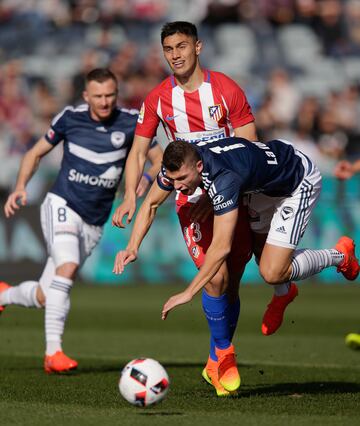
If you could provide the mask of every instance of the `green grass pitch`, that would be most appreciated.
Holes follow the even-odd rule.
[[[261,317],[273,291],[264,285],[246,286],[241,289],[241,316],[235,340],[242,383],[238,397],[218,399],[211,387],[202,381],[200,374],[207,357],[208,343],[207,326],[202,314],[199,295],[190,305],[181,307],[171,314],[165,322],[160,320],[161,306],[170,294],[181,290],[181,286],[146,286],[120,287],[79,286],[74,288],[72,295],[72,306],[64,341],[65,352],[79,361],[79,369],[76,373],[59,376],[48,376],[42,371],[43,344],[43,312],[12,307],[8,308],[0,318],[0,425],[248,425],[360,425],[360,351],[352,351],[343,344],[346,333],[360,330],[360,285],[322,285],[300,284],[300,295],[289,308],[283,325],[276,335],[265,337],[261,335]],[[129,360],[142,356],[155,358],[165,366],[170,376],[171,385],[168,397],[160,405],[143,409],[130,406],[120,396],[117,385],[120,370]]]

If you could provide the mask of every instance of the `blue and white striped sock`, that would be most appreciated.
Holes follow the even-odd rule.
[[[305,279],[320,272],[324,269],[331,266],[339,266],[342,262],[344,258],[344,254],[334,249],[312,250],[308,249],[295,250],[291,265],[292,269],[290,281],[294,280],[296,281]]]
[[[47,292],[45,308],[45,324],[46,346],[46,355],[52,355],[57,351],[62,351],[61,341],[62,343],[62,337],[67,316],[70,309],[70,291],[72,287],[73,281],[67,278],[57,275],[56,274]]]

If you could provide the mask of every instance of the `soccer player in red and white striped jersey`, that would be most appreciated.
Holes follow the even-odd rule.
[[[197,35],[197,28],[191,23],[178,21],[166,24],[162,29],[161,38],[164,56],[173,74],[152,90],[146,98],[141,108],[132,148],[128,157],[125,173],[126,180],[124,201],[114,213],[113,224],[124,228],[123,219],[127,214],[127,224],[131,221],[136,209],[136,188],[142,174],[149,145],[161,121],[170,142],[176,139],[205,143],[231,136],[243,137],[253,141],[257,140],[254,118],[244,92],[235,82],[222,73],[202,69],[199,60],[202,44]],[[251,255],[251,239],[246,210],[242,206],[239,210],[239,219],[238,226],[243,237],[242,241],[235,241],[229,261],[223,265],[211,282],[206,286],[203,296],[203,305],[206,316],[210,316],[213,309],[218,313],[224,310],[229,314],[228,323],[231,335],[235,330],[240,308],[238,293],[238,286],[245,266]],[[210,244],[212,237],[213,218],[211,205],[206,194],[199,188],[191,198],[180,194],[177,199],[177,210],[185,239],[190,254],[199,269],[202,265],[206,251]],[[209,360],[203,374],[204,378],[210,380],[215,387],[218,395],[227,393],[218,382],[218,366],[214,342],[222,331],[210,329],[212,338]]]

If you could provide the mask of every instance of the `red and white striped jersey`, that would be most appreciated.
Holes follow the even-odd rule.
[[[231,79],[222,73],[204,70],[204,81],[196,91],[189,93],[185,92],[176,82],[174,76],[168,77],[148,94],[141,108],[135,133],[140,136],[152,138],[156,133],[160,120],[163,125],[169,141],[180,139],[192,142],[210,142],[234,135],[233,129],[255,121],[243,90]]]

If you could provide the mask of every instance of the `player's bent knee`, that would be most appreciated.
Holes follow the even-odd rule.
[[[207,292],[210,296],[217,297],[221,295],[225,292],[228,285],[228,278],[227,274],[222,273],[224,272],[219,271],[206,285],[205,288]]]
[[[66,278],[73,279],[75,276],[80,265],[74,262],[68,262],[61,265],[56,268],[56,274],[62,276]]]
[[[272,285],[277,284],[278,284],[287,280],[287,268],[282,269],[278,267],[277,266],[273,267],[270,265],[260,265],[260,266],[259,270],[262,277],[266,282],[267,283]]]
[[[45,295],[40,286],[38,286],[36,290],[36,298],[39,304],[43,307],[45,306],[46,299]]]

